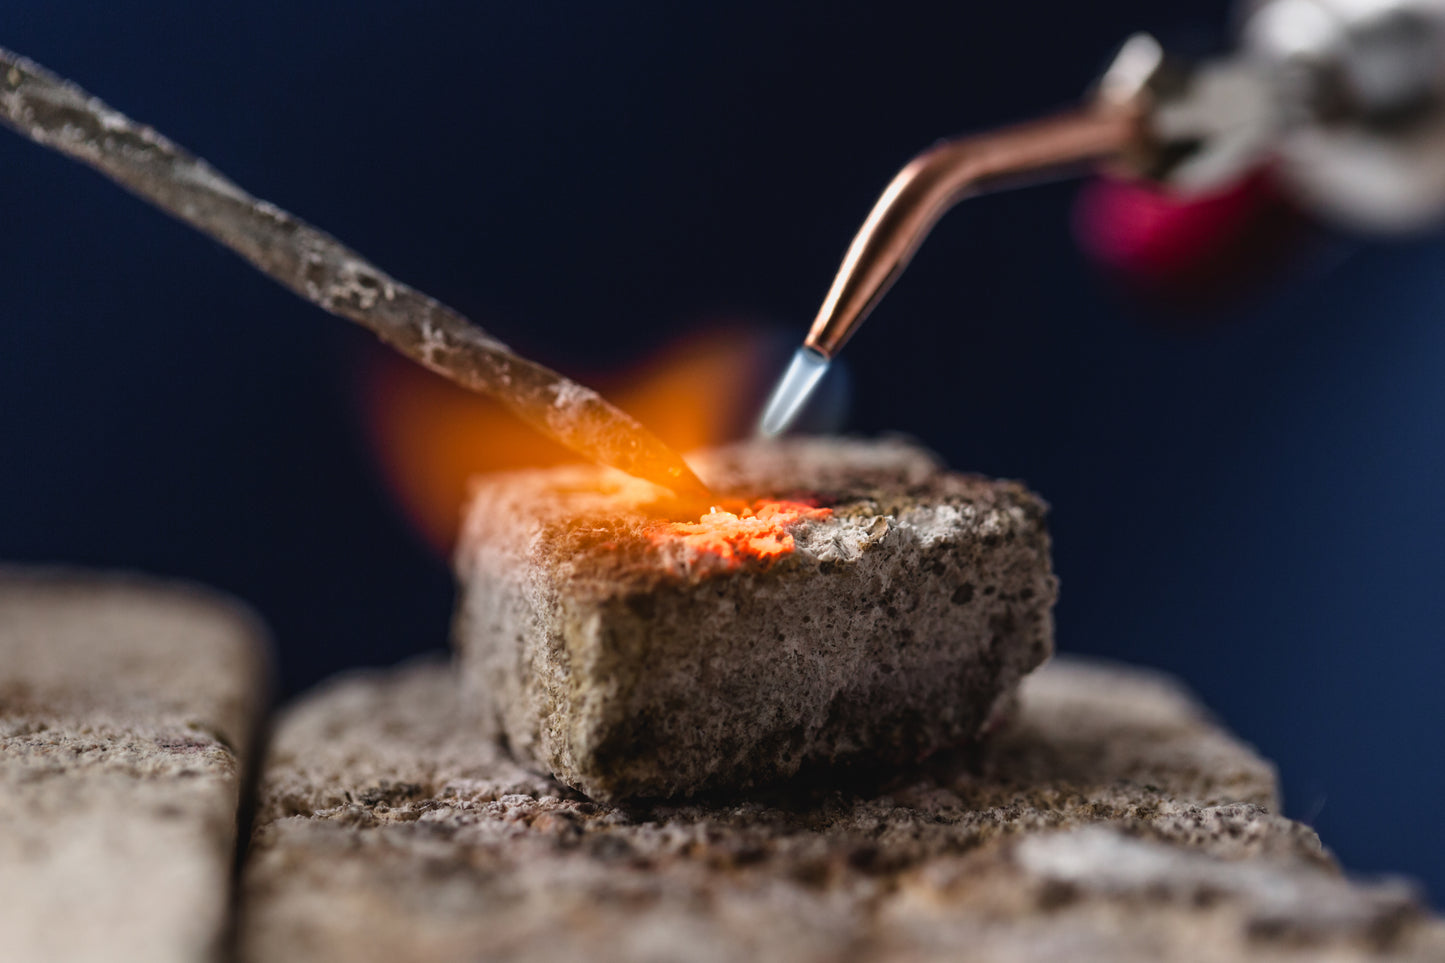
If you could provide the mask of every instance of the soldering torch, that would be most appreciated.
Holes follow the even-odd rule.
[[[1170,56],[1151,36],[1139,34],[1125,42],[1080,109],[998,131],[943,141],[915,157],[891,180],[850,245],[816,319],[770,399],[759,428],[774,436],[792,424],[834,358],[894,283],[939,218],[964,198],[1061,174],[1101,167],[1188,196],[1220,191],[1269,163],[1283,188],[1305,208],[1350,228],[1373,233],[1404,233],[1430,226],[1445,217],[1445,0],[1258,0],[1242,8],[1236,53],[1191,64]]]

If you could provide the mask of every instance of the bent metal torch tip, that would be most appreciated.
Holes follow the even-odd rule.
[[[760,433],[770,436],[783,432],[796,417],[832,359],[894,283],[939,218],[965,197],[1034,180],[1079,164],[1116,155],[1136,140],[1139,112],[1132,102],[1103,97],[1082,109],[980,135],[946,141],[913,158],[890,182],[850,245],[813,325],[771,398],[760,425]]]

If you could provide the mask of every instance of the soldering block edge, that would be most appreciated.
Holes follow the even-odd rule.
[[[1044,503],[1018,483],[945,472],[933,455],[902,441],[811,440],[735,445],[689,458],[716,492],[728,496],[810,499],[829,508],[790,527],[794,550],[780,557],[723,567],[655,537],[660,489],[605,469],[580,466],[485,476],[475,481],[456,558],[461,592],[454,635],[468,690],[486,726],[523,762],[603,801],[746,789],[799,773],[907,764],[975,737],[1010,699],[1022,677],[1050,656],[1056,581],[1051,572]]]

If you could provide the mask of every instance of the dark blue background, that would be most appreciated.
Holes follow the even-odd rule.
[[[1020,118],[1074,99],[1124,33],[1144,27],[1196,48],[1223,41],[1228,11],[1216,2],[814,3],[348,3],[10,0],[0,6],[0,42],[65,74],[204,155],[250,190],[290,208],[564,371],[625,364],[704,319],[724,315],[773,322],[792,339],[811,317],[852,231],[898,163],[938,136]],[[1078,255],[1068,232],[1069,185],[979,200],[948,219],[848,353],[854,378],[854,429],[910,431],[961,467],[1025,478],[1054,503],[1060,648],[1153,664],[1184,676],[1228,723],[1281,766],[1289,814],[1312,822],[1353,870],[1408,870],[1445,897],[1442,730],[1445,431],[1445,241],[1328,245],[1313,252],[1289,283],[1205,335],[1166,334],[1113,297]],[[446,568],[411,535],[379,480],[358,426],[353,369],[368,335],[301,303],[236,260],[87,171],[4,133],[0,150],[0,557],[133,567],[200,578],[251,599],[275,627],[288,692],[346,665],[385,662],[445,643],[451,590]]]

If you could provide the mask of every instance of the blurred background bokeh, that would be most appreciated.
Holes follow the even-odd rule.
[[[935,138],[1023,118],[1074,100],[1128,31],[1150,29],[1175,48],[1207,52],[1227,44],[1230,12],[1221,0],[971,3],[911,2],[381,3],[9,0],[0,6],[0,42],[70,77],[208,158],[243,185],[339,236],[396,275],[460,309],[524,352],[651,411],[675,411],[668,383],[718,400],[668,430],[676,441],[742,431],[817,307],[852,232],[899,163]],[[1242,302],[1203,305],[1196,292],[1165,308],[1130,297],[1083,256],[1075,236],[1077,183],[971,201],[946,221],[858,338],[815,420],[854,432],[908,432],[961,468],[1025,479],[1050,501],[1061,592],[1058,648],[1157,666],[1184,678],[1229,725],[1280,765],[1287,813],[1315,826],[1351,870],[1409,872],[1445,901],[1445,765],[1445,505],[1445,236],[1376,244],[1316,230],[1273,283]],[[463,464],[553,457],[509,425],[394,367],[365,332],[302,303],[230,255],[79,167],[7,133],[0,134],[0,559],[133,568],[207,581],[251,601],[275,628],[282,691],[292,693],[345,666],[387,663],[446,644],[453,589],[438,537],[427,472]]]

